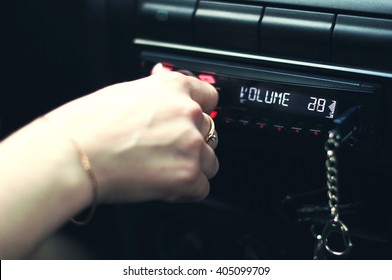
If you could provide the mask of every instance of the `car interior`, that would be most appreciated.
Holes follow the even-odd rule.
[[[3,0],[0,4],[1,32],[0,135],[2,139],[37,117],[69,101],[115,83],[134,80],[149,75],[156,62],[171,71],[185,71],[217,88],[220,101],[212,114],[219,136],[219,144],[216,150],[220,165],[219,173],[210,181],[211,191],[206,199],[195,203],[173,203],[153,202],[134,204],[100,205],[91,224],[80,227],[69,223],[46,242],[33,258],[84,259],[249,259],[296,260],[325,259],[388,259],[392,257],[389,244],[391,199],[392,144],[392,1],[379,0],[68,0],[51,1]]]

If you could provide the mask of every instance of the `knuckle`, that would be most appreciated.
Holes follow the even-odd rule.
[[[204,199],[209,195],[210,189],[209,183],[207,180],[203,185],[198,187],[196,193],[195,191],[193,197],[195,201],[199,201]]]
[[[215,87],[211,86],[212,88],[213,103],[213,107],[214,109],[217,105],[219,101],[219,95]]]
[[[195,161],[193,160],[184,166],[184,167],[179,173],[177,179],[178,177],[177,183],[178,181],[178,184],[183,186],[186,185],[191,185],[195,183],[197,181],[201,171],[199,164]]]
[[[197,181],[199,177],[202,172],[200,161],[200,154],[201,148],[204,143],[201,136],[199,137],[192,137],[187,141],[187,145],[184,148],[187,154],[183,159],[177,170],[177,185],[188,185],[193,184]]]
[[[193,102],[188,102],[186,108],[185,112],[190,119],[194,121],[199,121],[202,117],[202,110],[201,106],[197,103],[192,101]]]
[[[176,72],[170,72],[167,77],[168,77],[169,80],[174,83],[183,90],[189,90],[190,88],[190,82],[188,78],[184,75],[180,73]]]
[[[219,170],[219,161],[215,155],[214,162],[214,163],[211,169],[211,175],[210,173],[209,179],[213,178],[218,172]]]
[[[210,191],[210,188],[208,180],[200,180],[201,171],[198,167],[190,168],[182,174],[181,178],[176,178],[178,179],[177,184],[167,197],[166,200],[168,202],[181,202],[199,201],[207,197]]]
[[[187,149],[190,151],[192,151],[192,154],[197,155],[199,156],[202,150],[203,146],[204,144],[205,146],[205,142],[202,135],[196,130],[192,130],[192,132],[188,132],[187,139],[188,137],[187,145]],[[199,157],[197,157],[197,160],[199,160]],[[194,156],[195,158],[196,160],[196,156]]]

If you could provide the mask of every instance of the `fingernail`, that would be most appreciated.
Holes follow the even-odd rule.
[[[157,73],[163,69],[163,67],[162,63],[158,63],[152,68],[151,73],[152,74]]]

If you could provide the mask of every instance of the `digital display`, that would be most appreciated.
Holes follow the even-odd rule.
[[[291,90],[279,88],[274,88],[274,86],[267,86],[260,84],[253,85],[239,84],[236,89],[238,96],[239,103],[245,106],[277,110],[292,113],[304,115],[310,115],[315,117],[332,119],[336,116],[338,104],[336,100],[323,97],[318,94],[296,92],[295,90]]]

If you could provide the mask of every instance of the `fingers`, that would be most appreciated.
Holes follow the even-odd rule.
[[[216,135],[215,127],[214,122],[211,117],[204,113],[203,114],[204,119],[203,124],[200,130],[203,137],[206,142],[206,145],[203,145],[201,152],[200,161],[202,171],[206,176],[209,180],[210,179],[215,176],[218,171],[219,167],[219,163],[214,151],[218,143],[218,139],[211,139],[210,135]]]
[[[195,180],[192,184],[184,185],[181,189],[181,194],[176,196],[176,200],[167,200],[170,202],[189,202],[198,201],[203,199],[209,194],[210,190],[210,186],[209,179],[215,176],[219,168],[219,163],[217,158],[212,148],[207,145],[206,144],[201,152],[201,171]]]
[[[203,114],[203,120],[200,129],[200,131],[206,142],[214,151],[217,146],[218,144],[218,135],[215,126],[214,120],[208,115],[204,113]]]
[[[182,202],[200,200],[209,194],[209,180],[217,174],[219,167],[219,163],[214,151],[218,143],[217,135],[215,130],[214,121],[205,113],[209,113],[216,107],[218,100],[218,94],[215,88],[211,85],[205,82],[203,82],[185,72],[180,73],[184,75],[180,75],[165,68],[159,63],[153,67],[152,72],[151,70],[152,75],[162,75],[162,77],[167,78],[183,91],[188,93],[193,101],[199,104],[204,113],[203,114],[200,122],[196,120],[196,125],[201,135],[206,143],[201,147],[199,160],[200,168],[200,172],[196,181],[186,186],[182,190],[183,192],[179,200],[177,197],[176,202]]]
[[[199,104],[204,112],[209,113],[213,111],[216,106],[218,102],[218,94],[216,90],[213,86],[194,77],[193,74],[185,70],[175,72],[183,74],[181,77],[187,88],[191,98]],[[170,73],[171,71],[167,69],[160,63],[157,63],[153,68],[151,72],[152,75]]]
[[[201,152],[200,157],[200,163],[201,169],[205,176],[209,179],[213,178],[217,173],[219,169],[219,162],[217,158],[213,149],[208,145],[204,145]]]
[[[153,75],[164,72],[171,72],[168,69],[164,68],[162,63],[158,63],[152,68],[151,73]]]
[[[193,158],[198,160],[197,164],[199,166],[195,169],[195,173],[191,172],[190,174],[194,174],[181,183],[181,187],[176,190],[180,191],[175,196],[174,200],[167,200],[173,202],[187,202],[200,200],[204,198],[208,195],[210,189],[210,185],[208,180],[214,177],[217,173],[219,169],[219,162],[213,148],[209,144],[205,142],[205,138],[204,135],[209,132],[211,125],[208,114],[203,114],[203,119],[202,124],[198,133],[202,133],[202,138],[198,141],[202,141],[201,145],[196,145],[198,146],[196,156]]]
[[[203,111],[209,114],[214,110],[217,105],[218,101],[218,94],[215,88],[211,85],[205,82],[203,82],[194,77],[187,76],[187,84],[191,98],[198,103],[201,107]]]
[[[210,184],[205,174],[201,173],[200,173],[197,179],[193,185],[189,186],[185,186],[183,189],[184,193],[178,198],[174,200],[176,201],[169,201],[172,202],[190,202],[199,201],[203,199],[209,194],[210,190]]]

